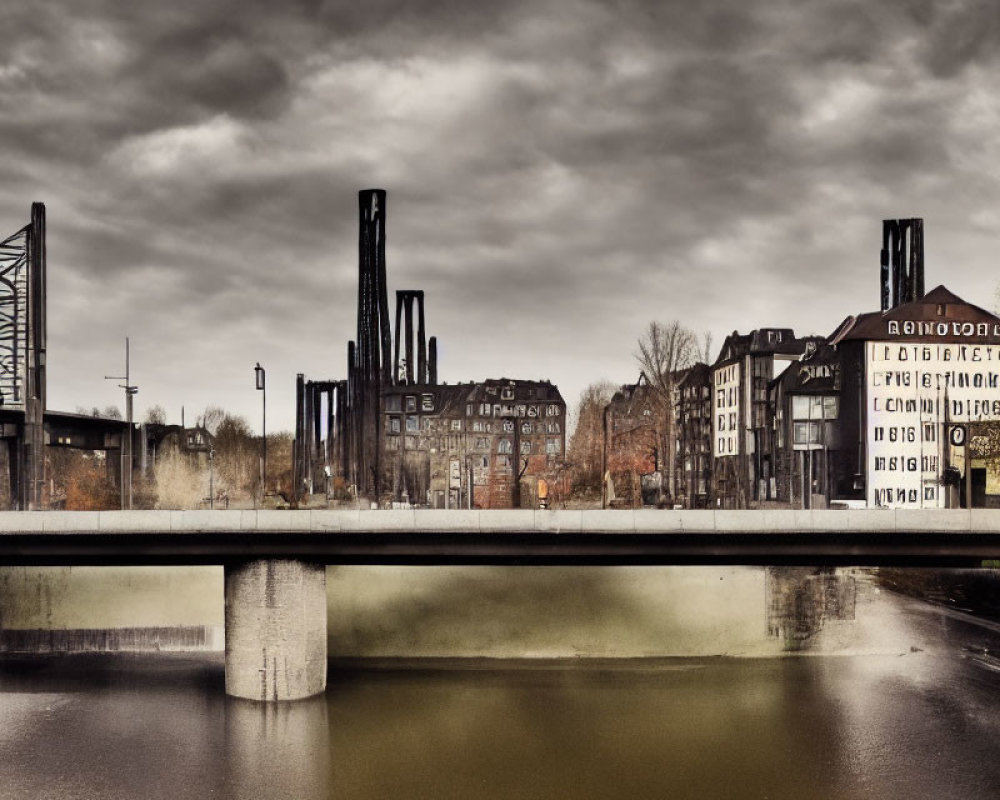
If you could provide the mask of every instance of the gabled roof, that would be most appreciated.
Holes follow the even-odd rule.
[[[981,325],[988,324],[987,338],[1000,339],[1000,317],[986,310],[965,301],[941,285],[928,292],[922,299],[898,305],[886,311],[870,312],[846,318],[827,340],[829,344],[836,345],[843,341],[858,340],[919,340],[927,338],[929,326],[933,324],[935,338],[942,341],[955,340],[968,341],[970,334],[981,338]],[[974,335],[963,331],[962,324],[976,325]],[[914,323],[911,331],[909,324],[905,329],[901,323]]]
[[[793,328],[760,328],[746,334],[739,334],[736,330],[726,338],[712,367],[717,367],[728,363],[747,355],[765,355],[769,354],[798,356],[804,353],[808,343],[822,341],[822,337],[796,337]]]

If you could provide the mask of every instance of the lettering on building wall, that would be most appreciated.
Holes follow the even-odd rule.
[[[1000,323],[949,321],[909,321],[890,320],[888,324],[888,336],[906,336],[936,337],[954,336],[983,338],[990,337],[1000,337]]]
[[[947,496],[943,489],[943,472],[947,464],[945,425],[1000,420],[1000,344],[933,343],[905,344],[887,342],[872,342],[867,345],[867,505],[891,507],[943,507]],[[889,322],[891,335],[955,336],[1000,336],[1000,324],[947,322]]]

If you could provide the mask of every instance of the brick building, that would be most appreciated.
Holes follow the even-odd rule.
[[[348,343],[347,379],[336,381],[308,381],[298,375],[294,481],[300,498],[326,487],[333,494],[367,501],[380,506],[428,506],[438,508],[491,508],[536,507],[547,504],[565,477],[566,406],[557,388],[547,381],[499,379],[448,385],[439,381],[436,337],[426,337],[424,292],[415,290],[396,291],[395,326],[390,325],[385,254],[386,193],[380,190],[360,191],[358,332],[356,340]]]
[[[604,410],[604,483],[603,506],[610,508],[635,508],[660,505],[666,487],[663,472],[664,456],[669,457],[669,452],[663,453],[663,423],[661,417],[665,410],[660,399],[644,374],[642,372],[635,383],[621,386]]]
[[[708,508],[711,498],[712,452],[712,417],[711,370],[708,365],[699,362],[687,370],[677,384],[675,406],[676,453],[675,464],[676,487],[674,493],[674,503],[688,509]]]

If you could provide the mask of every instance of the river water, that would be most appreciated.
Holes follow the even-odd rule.
[[[858,598],[856,611],[805,632],[771,630],[787,638],[795,654],[747,658],[716,657],[608,660],[510,660],[392,659],[332,662],[327,694],[307,701],[271,706],[225,697],[222,656],[216,653],[7,656],[0,663],[0,798],[274,798],[761,798],[995,798],[1000,790],[1000,659],[1000,625],[868,587]]]

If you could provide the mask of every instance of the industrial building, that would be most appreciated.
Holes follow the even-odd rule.
[[[359,276],[357,337],[347,345],[347,379],[311,382],[298,375],[294,479],[300,501],[312,494],[372,502],[380,507],[507,508],[547,506],[565,479],[566,405],[557,387],[548,382],[504,378],[449,384],[439,380],[436,336],[427,337],[424,292],[416,290],[396,291],[395,328],[390,324],[385,253],[386,191],[374,189],[359,192]]]

